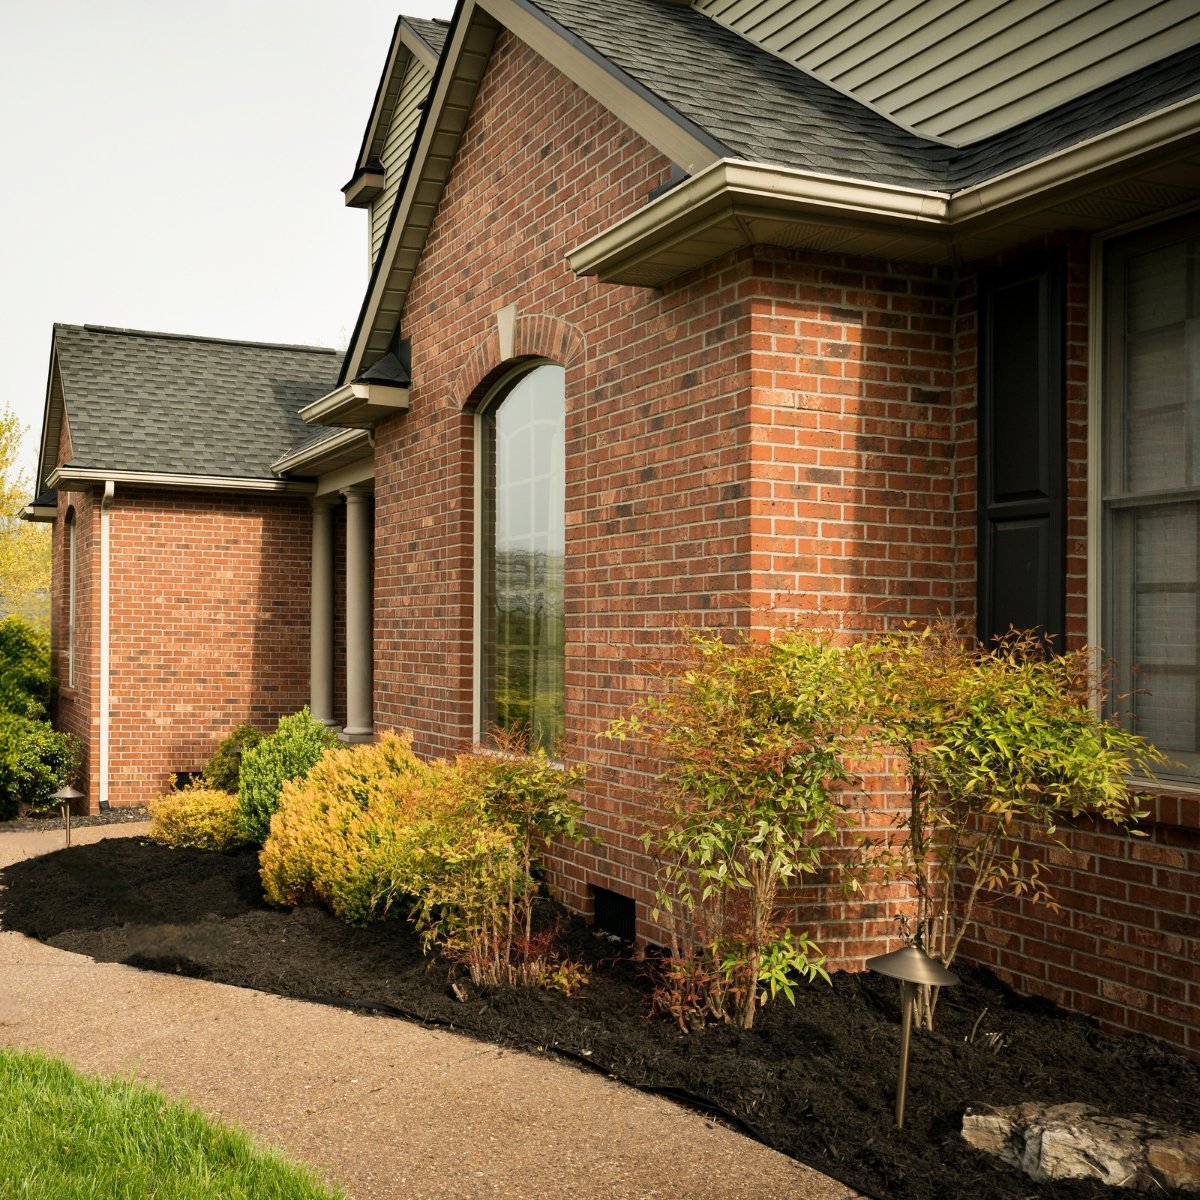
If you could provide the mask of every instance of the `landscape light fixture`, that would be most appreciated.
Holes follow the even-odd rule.
[[[958,982],[958,977],[932,958],[918,944],[910,944],[897,951],[867,959],[866,964],[867,969],[901,981],[902,1023],[900,1058],[895,1107],[895,1120],[898,1128],[903,1128],[912,1019],[917,986],[924,985],[936,987],[951,986]]]
[[[53,793],[53,798],[59,801],[64,823],[65,845],[69,847],[71,843],[71,807],[74,801],[83,798],[84,794],[68,784]]]

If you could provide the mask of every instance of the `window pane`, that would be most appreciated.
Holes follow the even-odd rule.
[[[565,492],[565,428],[564,371],[548,364],[521,377],[483,417],[483,637],[482,706],[485,724],[507,729],[526,727],[537,744],[550,747],[560,739],[563,732]]]
[[[1124,699],[1120,710],[1130,713],[1134,729],[1148,737],[1174,761],[1163,774],[1194,778],[1200,771],[1197,703],[1200,698],[1200,605],[1197,600],[1200,521],[1200,265],[1193,225],[1171,241],[1161,228],[1111,244],[1106,265],[1106,296],[1121,307],[1109,312],[1104,435],[1108,462],[1105,563],[1104,644],[1117,661]]]

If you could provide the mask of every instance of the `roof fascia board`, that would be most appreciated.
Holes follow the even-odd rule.
[[[955,224],[1019,203],[1024,203],[1107,170],[1111,170],[1166,149],[1182,139],[1200,133],[1200,96],[1193,96],[1055,153],[957,192],[950,200],[950,218]]]
[[[386,384],[354,381],[341,387],[299,410],[300,417],[308,424],[347,426],[371,425],[387,416],[408,410],[410,393],[409,388]]]
[[[57,343],[57,326],[55,326],[52,335],[43,418],[35,487],[40,489],[46,485],[46,478],[56,463],[63,426],[70,428],[66,410],[65,387],[62,380]],[[58,385],[56,394],[55,384],[56,380]]]
[[[53,506],[38,505],[30,503],[17,512],[20,519],[32,523],[53,523],[57,518],[57,508]]]
[[[730,154],[729,148],[660,99],[657,95],[602,56],[580,37],[558,24],[528,0],[478,0],[503,25],[657,149],[691,175]]]
[[[347,429],[316,444],[283,455],[272,464],[272,470],[281,475],[299,471],[306,474],[317,474],[329,468],[326,464],[352,453],[356,458],[372,455],[371,438],[367,430]]]
[[[416,191],[440,197],[469,109],[450,107],[447,113],[447,94],[466,81],[472,101],[499,29],[490,15],[481,11],[475,0],[461,0],[447,36],[447,43],[435,71],[427,103],[406,166],[343,365],[339,381],[340,385],[358,375],[386,293],[390,290],[393,267],[402,241],[423,246],[434,212],[423,213],[419,231],[411,217]],[[449,142],[440,155],[433,155],[432,148],[439,141]],[[454,127],[447,138],[445,126],[455,117]],[[401,283],[405,295],[412,270]]]
[[[818,175],[806,171],[723,159],[568,254],[570,265],[577,274],[606,277],[697,234],[721,220],[744,211],[780,213],[811,221],[827,217],[843,225],[848,217],[856,221],[920,227],[924,238],[948,227],[948,194]]]
[[[1200,136],[1200,97],[1192,97],[1081,143],[952,194],[886,186],[814,174],[788,168],[723,160],[567,254],[574,272],[609,279],[664,250],[699,235],[718,221],[751,212],[842,225],[849,221],[866,225],[883,223],[913,230],[926,238],[938,228],[946,233],[948,262],[954,240],[969,227],[974,233],[990,218],[993,224],[1003,224],[1015,211],[1060,198],[1063,191],[1109,171],[1136,167],[1138,161],[1166,153],[1184,138]]]
[[[352,379],[361,370],[382,311],[399,314],[436,211],[477,90],[500,28],[506,28],[689,174],[702,170],[728,154],[728,149],[663,102],[526,0],[465,0],[455,17],[431,89],[430,102],[407,167],[340,379]],[[392,332],[389,327],[379,332],[379,351]]]
[[[404,48],[402,37],[403,17],[397,19],[383,70],[378,84],[357,160],[355,176],[366,167],[370,159],[370,152],[376,138],[382,118],[384,104],[397,63],[398,58]]]
[[[310,494],[315,486],[307,482],[273,480],[239,477],[226,477],[154,472],[118,471],[74,467],[66,463],[52,472],[47,481],[48,487],[66,491],[81,490],[110,481],[117,483],[158,487],[291,494]]]

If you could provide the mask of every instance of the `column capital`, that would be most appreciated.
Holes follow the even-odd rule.
[[[341,490],[341,495],[345,498],[348,503],[352,501],[357,502],[363,502],[374,498],[374,487],[369,484],[355,484]]]
[[[321,495],[315,495],[310,497],[310,505],[314,511],[324,511],[329,510],[341,503],[342,499],[341,493],[329,493]]]

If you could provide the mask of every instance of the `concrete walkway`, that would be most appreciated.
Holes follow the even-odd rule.
[[[42,1048],[91,1073],[138,1075],[214,1116],[234,1122],[342,1185],[353,1200],[496,1197],[696,1200],[777,1197],[793,1200],[850,1200],[850,1190],[695,1113],[561,1063],[393,1019],[360,1015],[229,986],[146,972],[53,949],[14,932],[0,932],[0,1045]],[[62,833],[0,833],[0,866],[63,846]],[[74,843],[141,833],[145,827],[125,826],[76,829]]]

